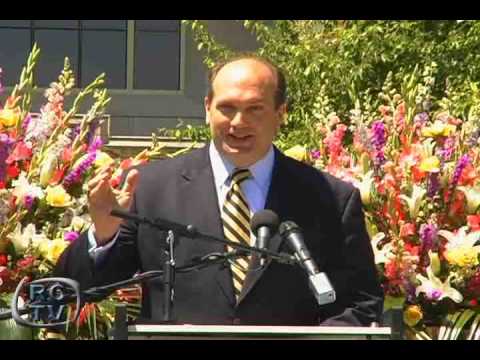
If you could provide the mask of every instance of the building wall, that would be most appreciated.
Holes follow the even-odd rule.
[[[204,122],[203,100],[206,88],[206,69],[189,29],[181,24],[180,20],[116,21],[108,20],[81,21],[72,20],[0,20],[0,40],[9,41],[10,46],[0,46],[0,68],[4,61],[17,78],[20,74],[21,62],[25,62],[27,53],[34,41],[39,43],[42,51],[37,77],[41,86],[33,103],[33,110],[37,111],[44,101],[42,94],[44,88],[62,68],[63,56],[69,56],[82,88],[97,74],[107,69],[107,83],[112,99],[108,109],[110,116],[109,137],[111,145],[118,144],[122,146],[131,142],[148,141],[157,129],[175,127],[180,121],[190,124],[200,124]],[[251,51],[258,46],[254,37],[245,31],[239,22],[232,20],[206,20],[212,34],[221,42],[236,50]],[[5,79],[12,83],[12,73]],[[86,112],[88,103],[80,110]]]

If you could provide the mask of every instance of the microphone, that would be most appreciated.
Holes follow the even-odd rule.
[[[297,259],[301,265],[306,270],[309,280],[309,286],[313,293],[319,305],[322,305],[334,302],[336,299],[336,294],[327,276],[324,272],[319,272],[317,265],[311,256],[304,242],[302,232],[299,226],[295,223],[291,221],[287,221],[280,224],[279,231],[280,235],[287,240],[290,247],[294,252]]]
[[[268,249],[268,243],[273,234],[277,231],[279,223],[279,219],[276,213],[272,211],[267,209],[268,210],[261,210],[254,214],[251,220],[251,228],[257,239],[257,247],[260,249]],[[263,267],[266,261],[266,255],[261,254],[260,262],[260,266]]]

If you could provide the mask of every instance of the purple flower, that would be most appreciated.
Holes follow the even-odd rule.
[[[371,141],[377,151],[378,151],[382,150],[384,145],[386,144],[386,140],[385,127],[382,121],[378,120],[373,123],[372,128],[372,137]]]
[[[30,112],[28,115],[27,113],[27,115],[22,123],[22,131],[25,133],[27,130],[28,126],[30,123],[32,119]]]
[[[480,136],[480,128],[474,131],[467,140],[466,143],[468,147],[474,146],[478,144],[478,140]]]
[[[82,161],[77,167],[70,171],[71,172],[64,177],[63,183],[66,188],[68,188],[74,184],[80,181],[82,176],[89,168],[95,160],[96,159],[96,155],[95,151],[90,153],[89,152],[87,158]]]
[[[432,290],[427,292],[426,295],[429,300],[433,300],[435,301],[439,299],[441,297],[442,293],[440,290],[436,289],[432,289]]]
[[[96,118],[90,123],[88,132],[86,138],[87,142],[89,145],[90,146],[93,141],[95,137],[95,133],[97,129],[100,124],[100,119]]]
[[[6,161],[13,146],[15,142],[15,141],[5,134],[0,134],[0,181],[3,181],[5,177],[6,173],[6,168],[7,166]]]
[[[461,175],[464,169],[470,162],[470,157],[466,154],[465,153],[458,161],[454,170],[450,186],[450,190],[451,190],[457,185]]]
[[[2,81],[3,71],[1,67],[0,70],[0,96],[4,91],[4,89]]]
[[[94,152],[99,149],[103,146],[103,142],[101,138],[97,136],[96,136],[91,143],[88,149],[88,152]]]
[[[427,252],[433,248],[436,242],[438,229],[437,229],[436,225],[432,224],[422,224],[420,227],[419,232],[420,238],[422,242],[422,248],[424,252]]]
[[[414,123],[419,125],[422,126],[423,126],[428,122],[429,118],[428,113],[424,112],[423,112],[415,115],[414,119]]]
[[[430,197],[434,197],[437,193],[440,187],[440,183],[438,175],[438,173],[429,173],[428,181],[427,196]]]
[[[78,239],[79,235],[79,233],[74,231],[69,231],[64,234],[64,238],[66,242],[67,241],[71,243]]]
[[[455,137],[450,137],[445,140],[445,142],[443,147],[439,152],[441,158],[442,166],[442,168],[445,162],[450,160],[454,152],[455,148]]]
[[[312,150],[310,154],[312,159],[315,160],[316,160],[321,157],[321,153],[320,150]]]
[[[24,198],[24,205],[29,211],[32,208],[34,200],[34,197],[30,195],[26,195]]]
[[[76,125],[73,129],[69,136],[72,141],[80,134],[80,125]]]
[[[374,159],[374,164],[377,171],[380,166],[384,164],[385,160],[386,160],[384,155],[383,148],[386,143],[386,133],[384,123],[380,120],[376,120],[372,125],[371,142],[375,150]]]

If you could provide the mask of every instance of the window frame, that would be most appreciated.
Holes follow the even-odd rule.
[[[178,20],[180,22],[179,31],[180,50],[179,77],[179,89],[175,90],[157,89],[134,89],[134,79],[135,75],[134,71],[135,63],[135,20],[127,20],[126,37],[126,89],[108,89],[109,93],[113,95],[123,95],[127,94],[144,95],[183,95],[185,90],[185,68],[186,64],[185,57],[186,50],[185,31],[185,26]],[[31,33],[31,39],[35,39],[33,33],[37,29],[34,25],[33,20],[30,20],[30,27],[21,27],[5,26],[5,28],[30,29]],[[72,90],[72,94],[78,94],[81,88],[78,87],[78,83],[77,82]],[[37,87],[34,91],[37,93],[43,93],[48,87]],[[75,29],[59,28],[47,28],[53,30],[73,30]],[[5,90],[9,91],[13,90],[13,86],[5,86]],[[80,25],[77,31],[81,32],[82,28]],[[81,53],[79,51],[79,63],[80,61]],[[44,29],[44,27],[40,27],[39,29]],[[80,63],[78,67],[82,67]],[[54,81],[55,79],[50,80]]]

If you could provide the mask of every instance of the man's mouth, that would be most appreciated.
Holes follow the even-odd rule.
[[[243,135],[239,136],[239,135],[228,134],[227,137],[228,140],[231,145],[238,146],[245,145],[249,145],[252,140],[253,140],[254,136],[252,135]]]

